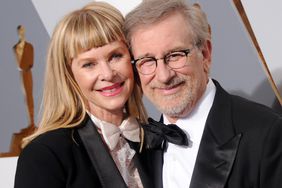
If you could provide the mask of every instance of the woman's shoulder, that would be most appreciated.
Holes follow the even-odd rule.
[[[72,157],[70,157],[72,153],[72,148],[70,136],[73,129],[59,129],[57,130],[49,131],[40,135],[31,141],[21,152],[17,163],[16,182],[19,186],[20,183],[25,185],[21,185],[20,187],[40,187],[39,184],[45,181],[45,188],[48,183],[55,185],[54,184],[60,185],[64,180],[65,176],[64,172],[73,164]],[[35,182],[32,181],[36,178]]]
[[[71,147],[73,142],[72,140],[72,136],[74,129],[70,128],[62,128],[50,131],[49,131],[38,136],[29,143],[24,149],[25,150],[29,150],[34,151],[43,150],[58,151],[63,151],[67,150]]]
[[[33,140],[33,142],[38,142],[47,144],[48,143],[58,143],[59,141],[61,142],[65,142],[69,141],[69,140],[74,129],[70,128],[59,128],[61,129],[52,130],[44,133],[40,135]]]

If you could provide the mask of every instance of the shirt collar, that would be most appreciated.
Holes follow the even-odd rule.
[[[101,135],[102,135],[105,142],[110,149],[111,150],[113,150],[116,146],[118,142],[121,135],[127,139],[133,142],[140,142],[140,127],[138,121],[133,117],[129,117],[123,120],[120,126],[117,126],[113,124],[99,119],[92,114],[89,113],[91,119],[96,126],[100,131]]]

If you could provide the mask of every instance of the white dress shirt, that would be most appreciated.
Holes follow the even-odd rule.
[[[183,130],[188,134],[189,142],[189,146],[187,147],[180,146],[170,143],[169,142],[167,150],[164,154],[163,177],[163,188],[189,188],[197,156],[198,151],[208,114],[211,108],[214,98],[216,89],[214,84],[210,78],[205,92],[194,109],[187,117],[183,118],[177,120],[176,124]],[[169,121],[164,114],[164,123],[169,125]]]

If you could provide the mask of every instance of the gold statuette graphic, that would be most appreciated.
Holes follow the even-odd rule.
[[[10,147],[10,151],[6,153],[0,153],[0,157],[14,156],[18,156],[21,151],[21,147],[22,139],[27,136],[33,133],[36,129],[34,121],[34,111],[33,90],[32,69],[34,61],[34,50],[32,44],[28,43],[25,39],[25,29],[22,25],[18,25],[17,29],[19,40],[13,47],[13,51],[15,55],[16,60],[18,69],[19,70],[22,83],[23,92],[26,104],[27,111],[29,122],[27,128],[22,129],[19,133],[14,133],[12,139],[11,145]]]

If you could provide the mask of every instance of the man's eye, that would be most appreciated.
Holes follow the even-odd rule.
[[[185,53],[179,52],[172,52],[174,53],[170,53],[166,58],[167,61],[177,61],[181,58],[185,56]]]
[[[155,62],[153,58],[144,58],[140,60],[139,63],[140,66],[151,66],[155,64]]]

